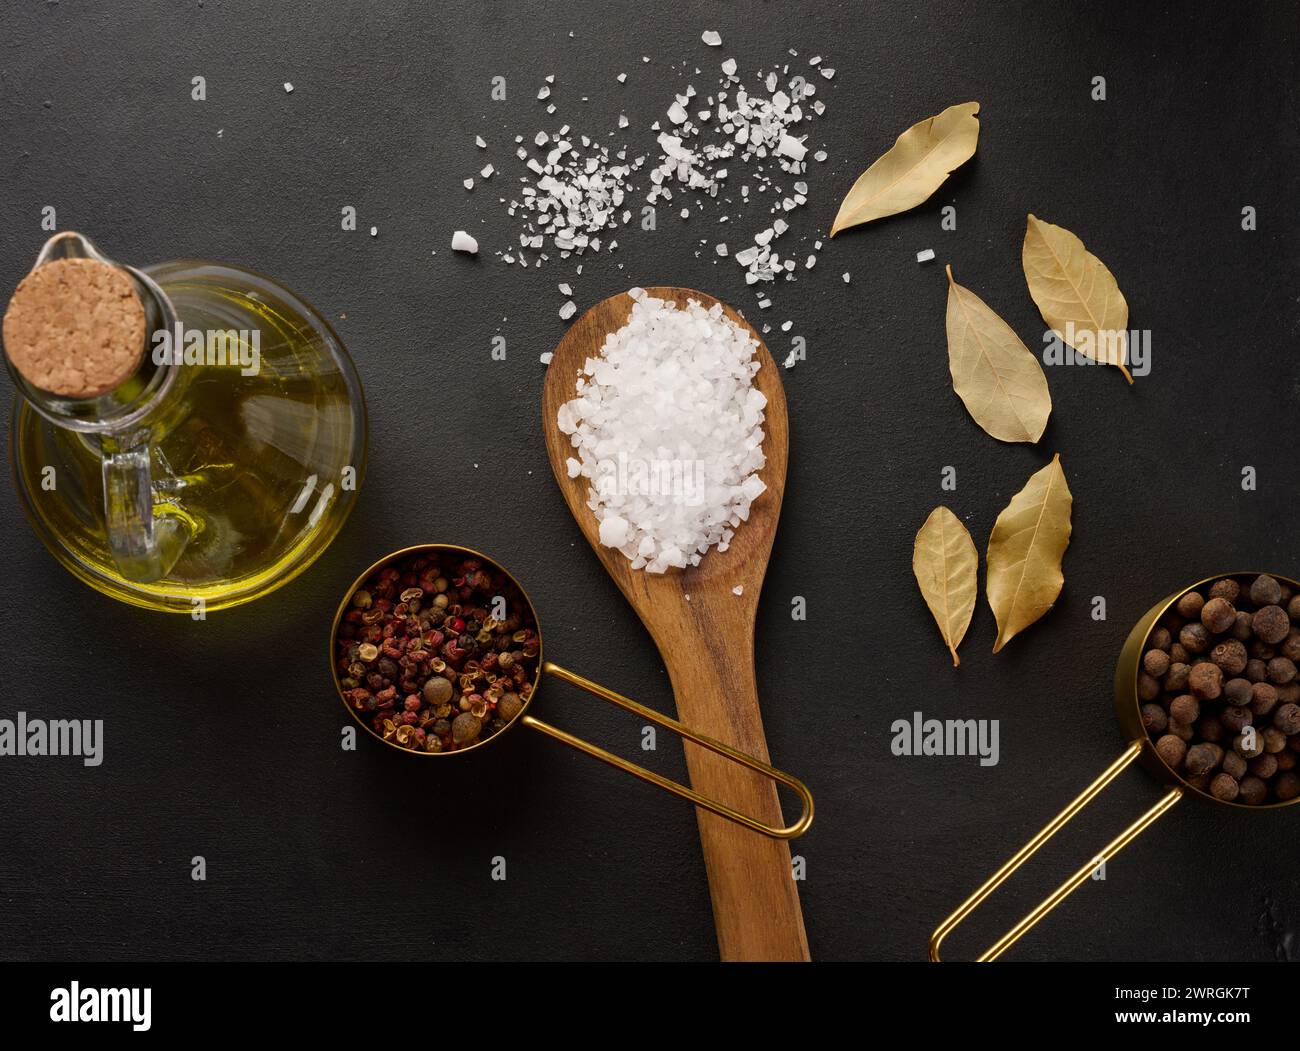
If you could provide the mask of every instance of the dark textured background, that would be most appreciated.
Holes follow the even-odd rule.
[[[340,752],[341,711],[325,664],[325,632],[342,591],[364,564],[395,546],[432,539],[473,544],[505,561],[533,592],[554,658],[664,710],[672,701],[656,651],[572,524],[550,476],[539,431],[540,353],[562,335],[556,282],[574,279],[571,264],[520,272],[490,255],[517,233],[496,199],[517,173],[511,138],[565,122],[603,134],[626,111],[641,152],[688,64],[703,89],[729,54],[748,72],[820,53],[838,70],[812,138],[829,149],[785,247],[825,230],[851,180],[911,123],[970,97],[982,102],[979,154],[920,209],[838,238],[768,312],[808,339],[808,361],[784,374],[791,412],[791,476],[758,626],[758,669],[771,754],[814,788],[818,822],[794,848],[808,860],[802,898],[814,957],[919,960],[934,923],[1117,754],[1122,742],[1109,700],[1113,662],[1130,624],[1157,599],[1204,575],[1241,566],[1297,573],[1297,201],[1296,13],[1290,5],[1159,5],[674,3],[239,3],[141,1],[129,4],[21,3],[0,15],[0,288],[12,289],[42,244],[41,206],[131,264],[190,255],[249,264],[277,276],[335,317],[367,384],[372,464],[357,512],[318,565],[267,600],[198,623],[119,606],[74,582],[39,546],[8,487],[0,496],[4,706],[0,713],[106,719],[105,763],[9,758],[0,763],[0,955],[6,958],[713,958],[717,952],[693,813],[675,801],[534,735],[515,733],[468,764],[405,761],[370,741]],[[1181,805],[1013,951],[1016,959],[1295,958],[1300,955],[1299,811],[1245,814],[1194,801]],[[1049,369],[1053,419],[1038,448],[1000,446],[977,429],[950,390],[944,340],[945,262],[1037,349],[1042,328],[1018,263],[1026,211],[1077,231],[1118,277],[1135,326],[1153,331],[1154,371],[1130,390],[1112,369]],[[983,547],[996,512],[1058,450],[1077,501],[1059,608],[993,658],[994,619],[982,602],[954,672],[910,575],[911,536],[936,502],[952,505]],[[618,253],[588,258],[575,287],[580,308],[634,283],[705,288],[758,317],[738,266],[697,248],[714,224],[662,213],[657,232],[624,231]],[[1153,781],[1133,770],[949,946],[953,956],[975,952],[1159,794]],[[891,756],[889,722],[912,713],[1001,719],[1002,764]],[[638,725],[579,693],[550,684],[539,703],[554,720],[640,757]],[[479,132],[501,174],[471,195],[459,183],[485,163]],[[453,257],[447,244],[458,226],[481,237],[479,258]],[[545,74],[557,73],[555,121],[533,97]],[[491,76],[508,77],[510,101],[489,102]],[[359,232],[338,229],[343,204],[359,208]],[[670,742],[655,762],[680,773],[680,749]],[[958,468],[958,492],[939,492],[942,466]],[[808,597],[808,622],[790,620],[791,595]],[[939,230],[944,203],[957,204],[959,230]],[[509,881],[488,879],[494,854],[508,857]],[[508,361],[488,359],[496,331],[507,335]],[[208,101],[190,101],[190,77],[207,77]],[[207,857],[208,881],[190,880],[190,857]],[[1091,596],[1108,598],[1109,620],[1089,618]],[[1258,492],[1240,490],[1244,464],[1258,468]],[[1241,231],[1242,206],[1258,208],[1259,230]],[[1089,99],[1092,76],[1106,76],[1108,101]],[[720,50],[699,43],[706,28],[723,33]]]

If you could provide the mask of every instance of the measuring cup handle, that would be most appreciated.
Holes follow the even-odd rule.
[[[1140,739],[1131,743],[1125,752],[1045,827],[951,914],[932,934],[929,943],[930,962],[940,962],[939,950],[943,939],[1112,781],[1141,754],[1145,742]],[[1178,801],[1184,793],[1183,787],[1172,787],[1160,800],[1117,836],[1097,855],[1078,870],[979,957],[976,962],[989,962],[996,959],[1091,876],[1100,866],[1114,856]]]
[[[802,835],[812,823],[814,805],[811,793],[801,781],[751,756],[692,730],[677,720],[663,715],[551,662],[544,662],[543,671],[581,688],[676,734],[792,789],[799,797],[803,805],[802,816],[794,824],[781,828],[764,823],[703,795],[681,784],[613,754],[530,715],[525,715],[521,721],[532,728],[700,807],[752,830],[771,837],[788,840]]]

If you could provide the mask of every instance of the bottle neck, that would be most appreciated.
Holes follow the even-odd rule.
[[[131,278],[145,312],[144,347],[135,370],[113,389],[93,398],[67,398],[39,388],[29,382],[6,359],[13,382],[28,403],[41,415],[56,425],[81,432],[124,437],[147,428],[157,409],[174,387],[180,368],[174,363],[156,364],[152,350],[154,332],[174,330],[176,319],[175,309],[164,291],[147,274],[116,263]]]

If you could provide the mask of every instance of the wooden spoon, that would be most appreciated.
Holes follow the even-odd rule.
[[[788,461],[788,419],[783,388],[774,360],[753,327],[724,303],[725,315],[755,336],[761,366],[754,383],[767,398],[762,479],[767,485],[724,553],[712,548],[696,567],[656,575],[633,569],[622,552],[600,545],[597,518],[587,506],[589,479],[568,477],[565,460],[572,455],[571,439],[557,428],[557,409],[576,395],[576,378],[587,357],[598,357],[607,335],[626,324],[634,302],[625,292],[600,302],[573,324],[554,353],[543,391],[543,429],[554,476],[581,530],[654,639],[670,675],[680,720],[687,726],[768,762],[758,701],[754,665],[754,626],[758,600],[779,516]],[[765,837],[703,810],[696,809],[722,960],[808,960],[809,953],[787,841]],[[693,789],[776,826],[784,825],[774,782],[691,743],[683,744]],[[646,293],[684,307],[690,298],[708,308],[720,301],[697,291],[672,287],[652,287]]]

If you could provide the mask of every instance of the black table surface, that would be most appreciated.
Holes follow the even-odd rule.
[[[793,849],[807,864],[800,892],[814,958],[920,960],[934,924],[1112,759],[1124,744],[1110,700],[1113,665],[1130,626],[1156,600],[1205,575],[1241,567],[1297,574],[1297,489],[1297,26],[1289,5],[824,3],[330,3],[138,2],[8,4],[0,18],[0,288],[13,288],[43,242],[42,208],[134,265],[187,256],[239,262],[277,276],[334,318],[363,376],[371,418],[369,471],[358,507],[331,548],[307,573],[258,603],[196,621],[118,606],[61,571],[28,528],[11,485],[0,493],[5,698],[0,714],[104,719],[105,759],[0,758],[0,956],[7,958],[715,959],[717,951],[694,814],[680,802],[535,735],[514,732],[471,764],[407,761],[368,739],[346,752],[324,651],[331,614],[352,576],[388,549],[425,540],[465,543],[493,553],[528,585],[547,631],[548,656],[665,711],[673,701],[656,648],[580,536],[551,479],[540,432],[541,353],[563,335],[557,282],[571,281],[579,308],[637,283],[697,286],[769,324],[778,358],[802,335],[808,359],[783,374],[791,416],[791,474],[758,619],[757,674],[773,761],[805,778],[818,798],[816,826]],[[717,62],[734,55],[745,73],[820,54],[837,75],[817,83],[828,110],[811,131],[830,159],[811,168],[808,206],[793,213],[790,245],[820,237],[853,179],[909,125],[961,100],[981,102],[979,154],[922,207],[838,238],[761,313],[735,262],[714,257],[715,213],[620,232],[620,250],[527,271],[499,262],[519,231],[497,200],[518,175],[513,138],[565,122],[604,135],[625,112],[633,124],[617,138],[655,157],[651,125],[688,81],[714,88]],[[1192,800],[1175,808],[1013,950],[1016,959],[1296,959],[1300,954],[1296,810],[1249,814]],[[1027,291],[1018,257],[1027,211],[1073,230],[1111,267],[1153,349],[1152,371],[1129,389],[1113,369],[1048,368],[1055,412],[1039,446],[1004,446],[982,434],[952,394],[945,355],[945,262],[1036,348],[1044,326]],[[1058,608],[994,657],[994,620],[983,599],[954,671],[910,573],[912,535],[936,503],[951,505],[983,548],[995,515],[1026,478],[1059,450],[1076,502]],[[1156,781],[1133,769],[950,942],[954,957],[976,952],[1160,795]],[[1001,762],[893,756],[889,725],[913,714],[1000,720]],[[637,721],[555,683],[538,700],[551,719],[677,776],[685,770],[676,742],[643,754]],[[477,259],[448,250],[457,227],[481,239]],[[469,194],[460,182],[490,160],[501,174]],[[555,119],[534,95],[554,73]],[[344,205],[357,207],[357,232],[339,229]],[[957,206],[957,230],[940,229],[945,204]],[[506,102],[489,98],[494,76],[507,78]],[[191,100],[192,77],[206,77],[207,101]],[[490,357],[495,334],[506,336],[507,360]],[[807,620],[792,619],[792,597],[806,597]]]

